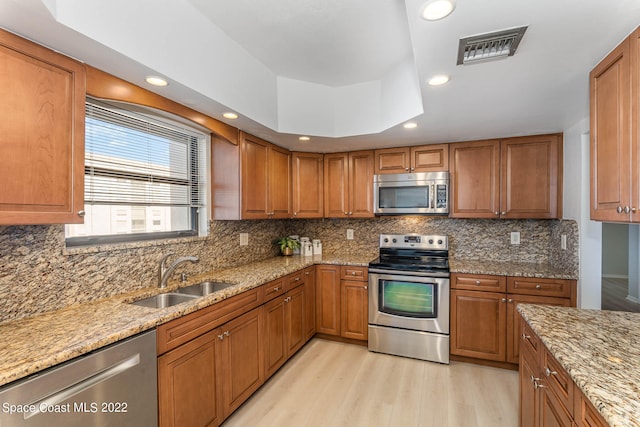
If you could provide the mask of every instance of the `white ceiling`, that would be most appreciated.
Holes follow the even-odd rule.
[[[297,150],[325,152],[489,138],[562,131],[588,116],[588,72],[599,60],[640,23],[639,0],[519,0],[458,0],[452,16],[430,23],[418,17],[425,0],[315,0],[227,1],[199,0],[0,0],[0,26],[43,44],[283,146]],[[465,66],[455,66],[459,38],[524,25],[529,26],[515,56],[508,59]],[[148,86],[142,79],[151,73],[166,76],[171,84],[162,90]],[[443,87],[428,87],[426,79],[437,72],[451,75],[451,81]],[[241,116],[235,122],[220,118],[222,111],[234,110]],[[415,130],[404,130],[401,125],[410,119],[419,125]],[[313,138],[304,144],[296,139],[302,133]]]

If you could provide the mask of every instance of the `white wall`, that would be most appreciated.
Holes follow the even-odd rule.
[[[602,223],[590,220],[590,192],[589,169],[589,119],[586,117],[564,132],[564,199],[563,203],[564,217],[568,219],[573,219],[577,221],[580,235],[580,277],[578,283],[578,307],[601,309],[602,241]]]

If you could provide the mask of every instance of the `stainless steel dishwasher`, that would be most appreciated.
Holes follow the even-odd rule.
[[[157,383],[156,332],[152,330],[127,339],[0,388],[0,427],[29,426],[62,426],[69,427],[106,426],[157,427]]]

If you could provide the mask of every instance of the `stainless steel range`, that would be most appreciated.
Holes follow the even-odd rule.
[[[409,234],[405,235],[388,234],[380,236],[380,257],[369,264],[369,351],[380,352],[449,364],[449,281],[448,240],[447,236]]]

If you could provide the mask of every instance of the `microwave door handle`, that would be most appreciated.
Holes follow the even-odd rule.
[[[430,208],[433,209],[435,208],[435,184],[431,184],[430,189],[431,187],[430,196]]]

